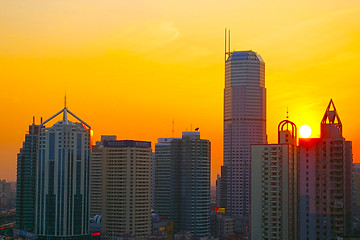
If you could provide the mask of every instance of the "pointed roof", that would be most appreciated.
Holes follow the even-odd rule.
[[[341,126],[341,121],[338,114],[337,113],[335,106],[332,99],[331,99],[326,110],[323,118],[321,123],[324,124],[340,124]]]
[[[74,114],[69,110],[68,110],[65,105],[64,109],[63,109],[45,121],[40,124],[40,128],[42,126],[44,126],[44,124],[55,118],[57,116],[63,113],[63,120],[61,122],[64,124],[69,124],[72,123],[68,121],[68,116],[67,118],[68,113],[72,116],[78,120],[84,125],[91,129],[90,125],[89,125],[82,120]]]
[[[337,127],[341,134],[342,132],[342,124],[339,116],[337,112],[336,108],[332,99],[331,99],[328,105],[322,120],[321,123],[323,125],[332,125],[332,124]]]

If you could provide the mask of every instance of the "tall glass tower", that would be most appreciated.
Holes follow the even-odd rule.
[[[227,195],[226,208],[227,213],[239,219],[240,228],[245,231],[248,226],[248,219],[250,208],[250,200],[249,202],[250,191],[251,144],[267,144],[266,129],[266,100],[265,77],[265,64],[260,55],[252,51],[234,51],[227,54],[225,65],[224,113],[224,167],[226,168],[227,176],[223,176],[227,179],[227,193],[222,193]]]
[[[37,163],[35,220],[36,232],[40,239],[87,239],[89,235],[89,169],[91,127],[66,108],[66,107],[46,121],[40,124],[39,129],[39,135]],[[56,122],[51,128],[44,125],[55,117],[63,113],[63,120]],[[80,121],[75,123],[68,120],[68,114]]]
[[[191,232],[198,239],[210,234],[210,159],[211,145],[209,140],[204,139],[200,139],[200,132],[183,132],[182,138],[160,138],[158,143],[155,146],[155,211],[162,217],[167,217],[174,222],[174,233],[181,231]]]

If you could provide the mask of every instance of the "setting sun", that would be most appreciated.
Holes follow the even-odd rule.
[[[301,125],[299,129],[299,133],[302,138],[308,138],[311,134],[311,130],[310,126],[306,125]]]

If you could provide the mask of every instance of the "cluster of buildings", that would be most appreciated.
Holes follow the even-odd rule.
[[[335,239],[340,236],[352,236],[353,213],[360,208],[353,196],[356,190],[353,186],[354,178],[351,143],[342,136],[342,124],[332,99],[326,109],[321,124],[320,138],[297,138],[297,126],[287,119],[278,124],[278,143],[268,144],[266,132],[266,107],[265,64],[260,55],[252,51],[226,52],[224,103],[224,163],[216,183],[216,203],[210,202],[210,140],[200,139],[200,132],[183,132],[182,138],[159,138],[153,154],[150,141],[118,140],[116,136],[102,136],[100,141],[93,145],[91,127],[66,107],[47,120],[36,125],[34,119],[18,156],[15,234],[30,239],[43,239],[62,240],[99,238],[104,239],[224,239],[236,233],[239,239]],[[52,127],[49,123],[62,116]],[[77,122],[70,121],[67,117],[74,118]]]
[[[92,146],[91,141],[92,131],[90,126],[65,107],[49,119],[37,125],[33,122],[18,156],[16,217],[15,234],[30,239],[51,239],[62,240],[98,238],[105,239],[173,239],[176,233],[199,238],[210,234],[210,142],[200,138],[200,132],[184,132],[182,138],[160,138],[153,155],[150,142],[129,140],[117,140],[116,136],[102,136],[100,141]],[[61,116],[63,117],[50,127],[46,126]],[[69,121],[70,116],[80,122]]]
[[[234,230],[247,237],[253,239],[336,239],[340,237],[350,237],[353,233],[353,213],[354,203],[352,199],[354,194],[353,181],[353,170],[352,145],[350,141],[346,141],[342,134],[342,124],[332,99],[327,107],[321,123],[320,138],[297,138],[297,126],[287,119],[278,124],[278,144],[267,144],[266,125],[266,100],[265,77],[264,73],[265,65],[260,55],[252,51],[226,52],[224,104],[224,162],[217,180],[217,202],[221,208],[226,208],[226,215],[233,218]]]

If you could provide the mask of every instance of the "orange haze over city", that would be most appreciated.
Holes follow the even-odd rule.
[[[2,0],[0,4],[0,70],[1,92],[0,177],[9,181],[16,181],[16,157],[33,116],[38,125],[42,116],[44,121],[64,107],[64,96],[66,91],[68,108],[92,127],[95,142],[102,135],[117,135],[119,139],[127,139],[151,141],[153,150],[158,137],[181,137],[181,133],[198,127],[202,138],[211,140],[212,146],[211,178],[213,186],[222,164],[223,134],[224,42],[224,27],[231,29],[231,50],[253,50],[261,55],[266,65],[267,111],[267,131],[269,143],[277,143],[277,124],[285,118],[288,109],[289,119],[299,126],[307,123],[312,129],[311,137],[319,137],[320,123],[329,101],[333,99],[343,125],[343,137],[353,142],[354,162],[360,162],[360,113],[359,109],[360,71],[360,4],[359,0],[329,1],[248,0],[218,1],[213,0],[183,1],[154,0],[156,1],[86,0],[73,1],[65,0],[39,1]]]

